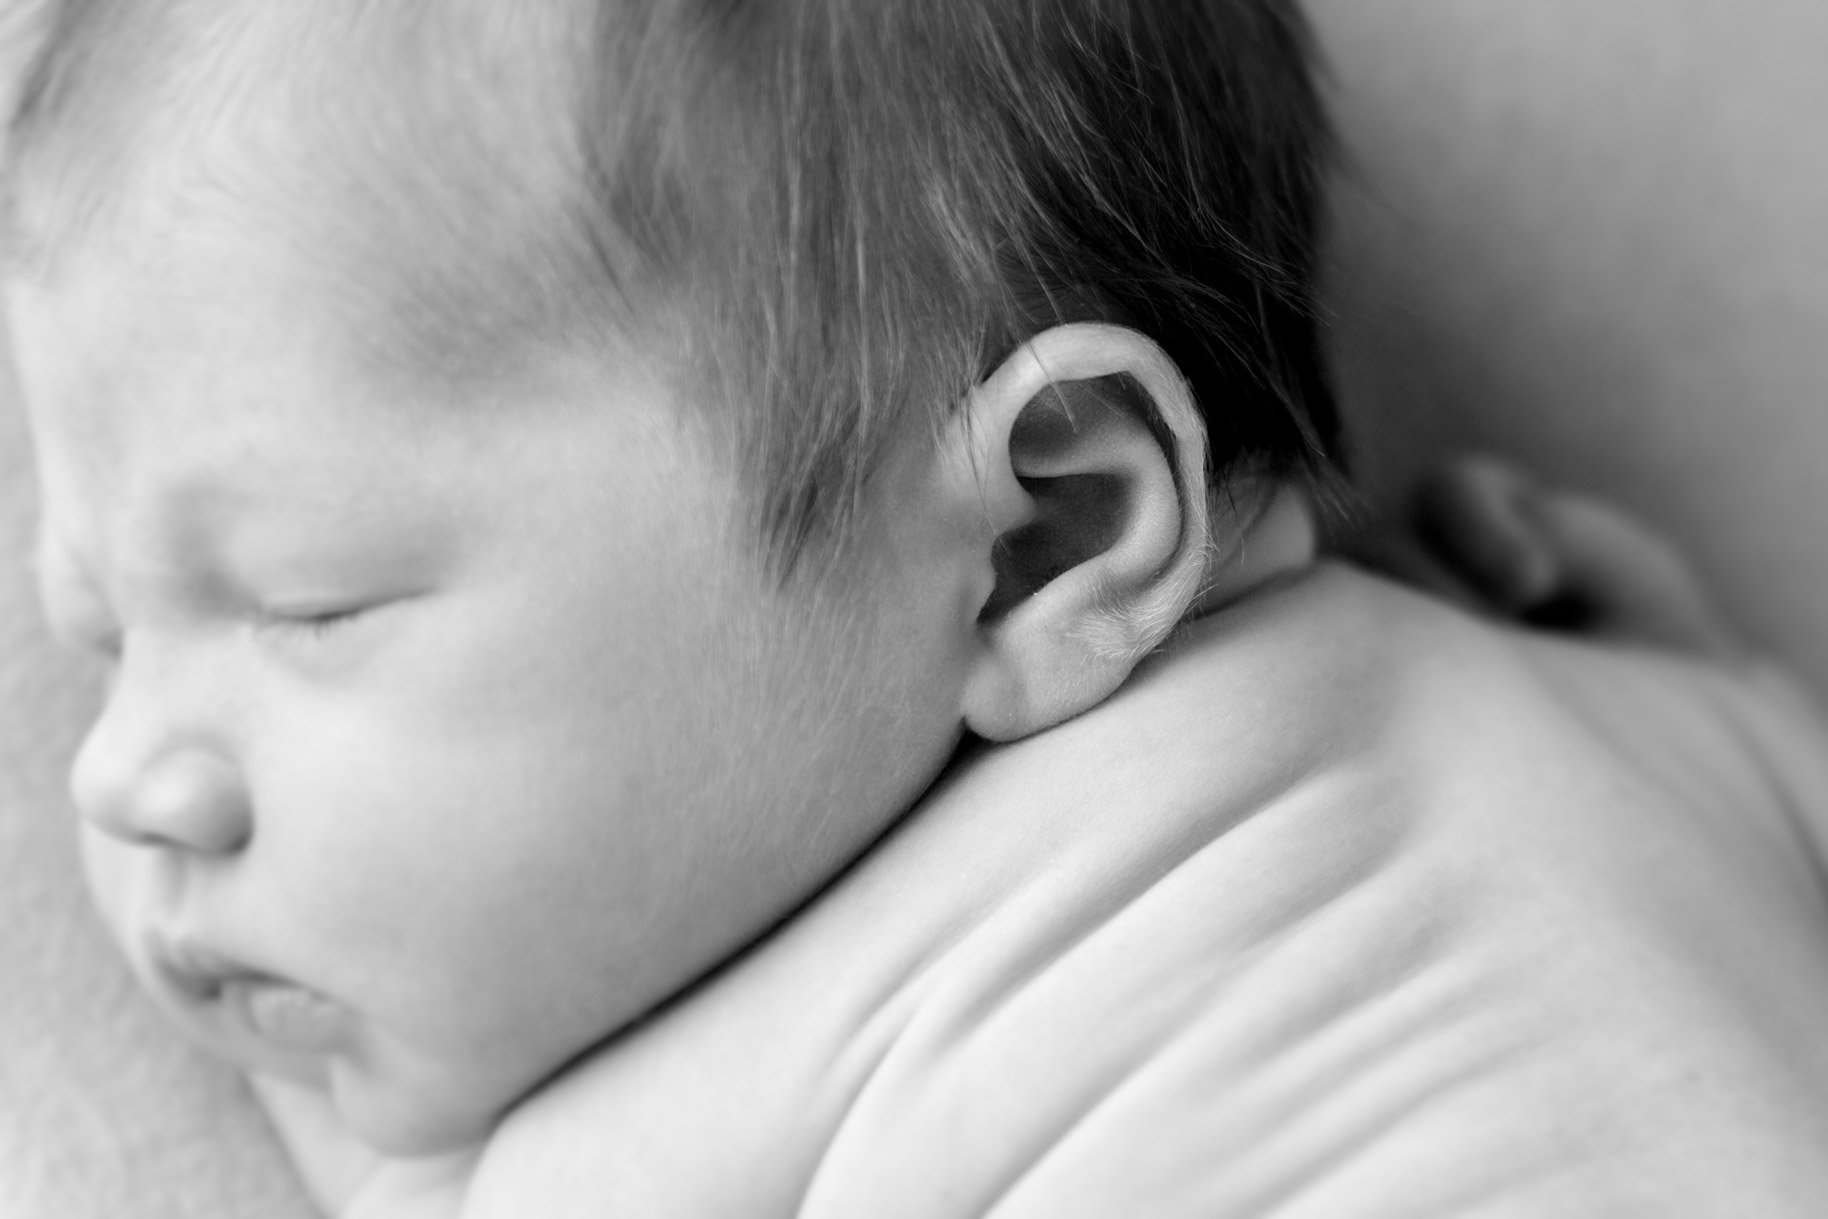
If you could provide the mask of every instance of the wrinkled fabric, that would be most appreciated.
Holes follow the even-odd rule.
[[[466,1213],[483,1215],[904,1216],[1816,1215],[1828,1186],[1828,922],[1815,834],[1828,820],[1827,735],[1807,704],[1767,674],[1533,637],[1489,626],[1350,570],[1331,566],[1198,623],[1109,703],[1040,737],[968,758],[906,822],[800,915],[697,991],[592,1057],[509,1119],[480,1166]]]

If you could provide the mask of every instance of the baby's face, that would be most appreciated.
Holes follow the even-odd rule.
[[[107,658],[107,699],[73,769],[88,866],[101,908],[137,974],[164,1009],[209,1047],[248,1068],[324,1085],[355,1132],[391,1151],[429,1150],[482,1136],[503,1110],[573,1058],[764,930],[912,803],[957,739],[959,654],[945,623],[959,590],[924,584],[919,548],[889,511],[865,510],[863,559],[841,563],[815,593],[778,590],[755,556],[730,463],[654,371],[625,353],[590,361],[543,358],[488,385],[432,393],[366,366],[321,289],[273,248],[221,226],[165,239],[155,272],[110,246],[75,252],[53,283],[12,285],[7,301],[42,474],[44,600],[58,634]]]

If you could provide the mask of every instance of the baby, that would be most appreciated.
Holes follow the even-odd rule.
[[[1277,0],[1087,0],[226,4],[88,0],[54,6],[8,145],[9,312],[41,472],[43,599],[58,635],[107,659],[108,699],[72,777],[94,892],[136,975],[182,1028],[250,1074],[325,1209],[349,1215],[969,1215],[1362,1213],[1584,1200],[1785,1203],[1828,1187],[1815,1146],[1828,1132],[1828,1052],[1807,1033],[1828,998],[1811,833],[1828,800],[1807,710],[1746,669],[1527,638],[1315,558],[1315,512],[1340,498],[1309,302],[1323,131],[1302,23]]]

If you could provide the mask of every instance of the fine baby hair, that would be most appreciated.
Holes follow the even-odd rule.
[[[1099,709],[1177,625],[1308,565],[1314,536],[1300,489],[1333,479],[1335,419],[1318,370],[1311,281],[1324,133],[1304,28],[1292,3],[1019,2],[248,2],[77,0],[46,6],[6,147],[7,308],[41,487],[38,580],[51,628],[112,675],[70,780],[99,910],[142,984],[175,1022],[271,1090],[269,1106],[316,1106],[302,1130],[344,1133],[372,1156],[472,1155],[535,1095],[797,919],[920,804],[967,737],[1012,742]]]
[[[586,340],[604,327],[668,344],[708,400],[743,404],[726,419],[758,498],[760,538],[789,567],[809,540],[838,538],[885,437],[924,414],[936,421],[1024,338],[1058,322],[1105,321],[1133,327],[1159,343],[1189,382],[1209,430],[1212,468],[1309,477],[1329,471],[1335,424],[1316,358],[1310,291],[1324,130],[1307,33],[1293,5],[1270,0],[903,2],[668,0],[659,3],[239,5],[133,0],[68,0],[43,7],[43,42],[13,118],[7,176],[14,257],[39,266],[131,217],[145,182],[190,164],[179,192],[234,192],[261,174],[362,236],[358,256],[324,268],[369,320],[380,359],[439,377],[489,367],[523,343]],[[360,273],[362,256],[396,267],[384,290]],[[303,207],[297,240],[317,243]]]

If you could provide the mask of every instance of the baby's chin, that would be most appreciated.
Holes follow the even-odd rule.
[[[429,1097],[410,1095],[398,1087],[377,1087],[344,1064],[331,1064],[325,1073],[331,1108],[347,1133],[381,1155],[409,1159],[482,1145],[511,1105],[481,1097]]]
[[[444,1062],[376,1033],[352,1015],[358,1030],[319,1051],[275,1046],[269,1038],[252,1036],[191,1010],[167,1010],[167,1015],[207,1052],[249,1076],[264,1076],[322,1096],[343,1132],[379,1154],[408,1159],[471,1148],[485,1142],[502,1117],[540,1081],[534,1071],[507,1072],[506,1056],[477,1057],[469,1062]],[[171,1008],[154,986],[154,998],[162,1007]]]
[[[505,1115],[529,1089],[504,1086],[500,1080],[467,1077],[457,1071],[380,1073],[344,1059],[329,1062],[325,1078],[332,1108],[347,1131],[376,1152],[391,1157],[410,1158],[454,1152],[484,1144]]]

